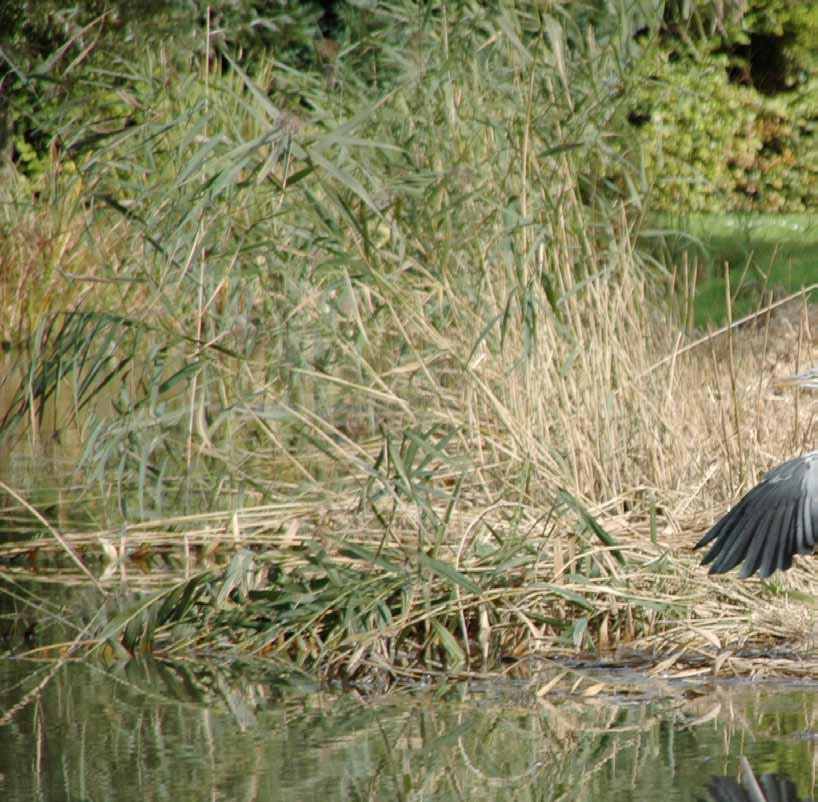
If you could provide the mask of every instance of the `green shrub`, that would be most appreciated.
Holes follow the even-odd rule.
[[[646,44],[633,65],[626,90],[632,155],[642,161],[654,208],[664,211],[801,212],[811,208],[818,185],[818,159],[814,142],[818,112],[818,8],[782,0],[776,3],[751,2],[747,7],[717,10],[711,2],[690,5],[687,18],[674,6],[667,7],[662,30]]]

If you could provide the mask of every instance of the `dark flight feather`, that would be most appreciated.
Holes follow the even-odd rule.
[[[709,530],[696,545],[697,549],[707,545],[711,546],[701,562],[710,565],[710,574],[725,573],[741,564],[741,577],[745,578],[757,573],[764,578],[779,570],[787,570],[791,565],[795,554],[810,554],[814,549],[818,535],[818,451],[790,460],[773,469]]]

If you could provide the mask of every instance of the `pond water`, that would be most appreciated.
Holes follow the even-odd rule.
[[[438,692],[418,688],[381,697],[322,689],[285,677],[249,675],[246,670],[171,664],[143,658],[110,668],[94,662],[61,665],[20,660],[0,661],[0,796],[5,802],[79,800],[382,800],[733,800],[750,800],[737,786],[740,756],[746,756],[763,788],[775,783],[779,799],[814,797],[816,782],[815,720],[818,715],[818,687],[777,684],[712,685],[675,683],[653,684],[651,692],[575,698],[571,693],[537,695],[537,682],[455,686]]]

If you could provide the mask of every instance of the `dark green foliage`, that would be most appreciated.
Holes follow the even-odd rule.
[[[667,4],[663,24],[654,40],[642,39],[643,51],[634,62],[627,122],[635,138],[630,152],[643,162],[654,208],[669,211],[707,211],[802,212],[812,208],[818,187],[818,152],[814,144],[818,123],[818,6],[787,0],[768,2],[755,1],[748,4],[713,3]]]
[[[20,172],[34,179],[45,171],[50,149],[66,147],[75,157],[103,139],[145,119],[146,105],[134,102],[130,64],[140,59],[145,50],[173,38],[172,64],[166,66],[184,73],[198,69],[197,61],[208,54],[215,69],[221,48],[229,48],[246,68],[255,69],[273,50],[279,58],[306,70],[321,67],[314,47],[322,5],[314,1],[283,5],[248,1],[238,3],[173,0],[96,0],[71,6],[51,1],[18,3],[3,1],[0,8],[0,154],[11,145],[10,156]],[[87,125],[92,125],[96,136],[88,137]]]

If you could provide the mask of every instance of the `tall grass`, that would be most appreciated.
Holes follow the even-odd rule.
[[[541,464],[578,492],[585,468],[567,468],[583,448],[569,437],[558,451],[548,445],[566,424],[545,413],[553,401],[572,416],[598,404],[584,395],[575,358],[599,387],[610,387],[610,354],[589,349],[590,341],[631,339],[643,316],[646,285],[629,243],[627,210],[611,193],[580,191],[601,182],[607,170],[623,171],[601,128],[611,94],[579,71],[614,69],[603,51],[552,21],[545,36],[524,29],[535,20],[503,11],[492,18],[466,6],[453,21],[445,9],[434,19],[409,5],[381,12],[383,90],[357,76],[353,50],[350,68],[331,86],[318,74],[295,72],[272,60],[250,77],[225,53],[225,73],[187,73],[159,47],[128,68],[133,103],[143,119],[75,162],[77,178],[58,184],[57,209],[71,194],[81,197],[61,228],[83,228],[61,250],[50,293],[74,299],[74,306],[27,293],[38,312],[27,379],[6,416],[7,430],[68,380],[85,450],[83,465],[94,466],[102,483],[116,464],[122,488],[143,488],[147,477],[213,474],[256,474],[253,491],[263,500],[273,489],[258,470],[274,455],[295,454],[287,477],[304,489],[320,488],[335,462],[344,476],[372,459],[365,442],[386,432],[440,426],[455,430],[463,446],[481,432],[487,459]],[[594,471],[588,492],[615,492],[606,473]],[[584,326],[617,304],[604,333]],[[571,60],[584,80],[570,87],[565,79]]]
[[[614,137],[623,56],[569,16],[447,4],[432,8],[407,2],[371,11],[368,38],[341,48],[332,74],[295,70],[272,57],[249,75],[228,51],[220,62],[189,63],[159,44],[117,71],[138,122],[74,157],[68,171],[57,155],[45,195],[26,200],[26,186],[7,185],[6,229],[15,203],[25,221],[13,238],[3,306],[30,310],[14,324],[30,334],[25,366],[3,418],[5,439],[45,437],[50,419],[74,433],[77,475],[95,490],[94,516],[117,561],[126,558],[127,538],[152,527],[190,537],[208,510],[227,516],[196,543],[227,541],[270,549],[266,555],[236,554],[226,571],[201,573],[99,624],[96,636],[135,648],[210,649],[216,643],[320,667],[329,675],[386,665],[411,673],[429,666],[489,666],[510,655],[654,638],[680,620],[717,617],[684,562],[676,563],[678,518],[712,497],[700,492],[705,475],[719,498],[745,482],[753,464],[766,461],[765,432],[782,426],[754,414],[737,464],[733,437],[743,424],[738,406],[761,409],[761,385],[737,386],[719,403],[705,384],[722,385],[721,351],[673,356],[682,341],[666,294],[673,277],[644,262],[633,243],[643,213],[632,166],[622,162]],[[24,237],[43,219],[51,232],[42,280],[27,280]],[[263,525],[250,524],[242,510],[267,504]],[[743,465],[738,480],[720,469],[726,463]],[[674,641],[683,644],[693,630],[683,624]]]

